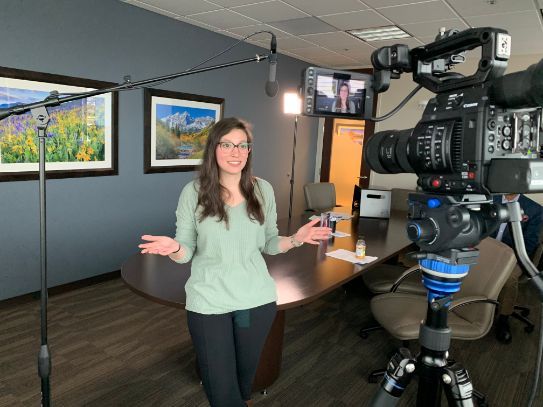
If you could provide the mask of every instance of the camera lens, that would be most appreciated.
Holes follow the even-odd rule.
[[[414,171],[409,161],[409,147],[408,143],[413,129],[405,129],[407,130],[396,131],[398,130],[378,132],[368,140],[364,150],[364,158],[372,170],[380,173],[387,174],[407,172],[413,173]]]

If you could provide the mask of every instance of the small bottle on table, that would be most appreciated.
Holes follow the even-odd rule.
[[[366,243],[363,237],[362,237],[360,238],[359,238],[356,244],[355,255],[357,259],[364,259],[366,254]]]

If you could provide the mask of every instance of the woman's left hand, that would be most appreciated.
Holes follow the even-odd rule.
[[[300,228],[296,233],[294,237],[295,237],[296,241],[301,242],[317,245],[319,240],[324,240],[329,238],[332,232],[331,228],[327,227],[315,227],[316,224],[320,222],[320,219],[314,219]]]

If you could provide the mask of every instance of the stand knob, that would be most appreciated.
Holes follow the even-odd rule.
[[[409,239],[415,242],[429,242],[435,239],[437,232],[435,224],[429,219],[420,219],[420,220],[409,222],[407,226],[407,232]]]

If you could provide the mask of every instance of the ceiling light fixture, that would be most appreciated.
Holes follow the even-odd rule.
[[[381,27],[347,30],[346,32],[356,37],[368,42],[384,40],[399,39],[405,38],[409,38],[412,36],[400,28],[396,26],[384,26]]]

